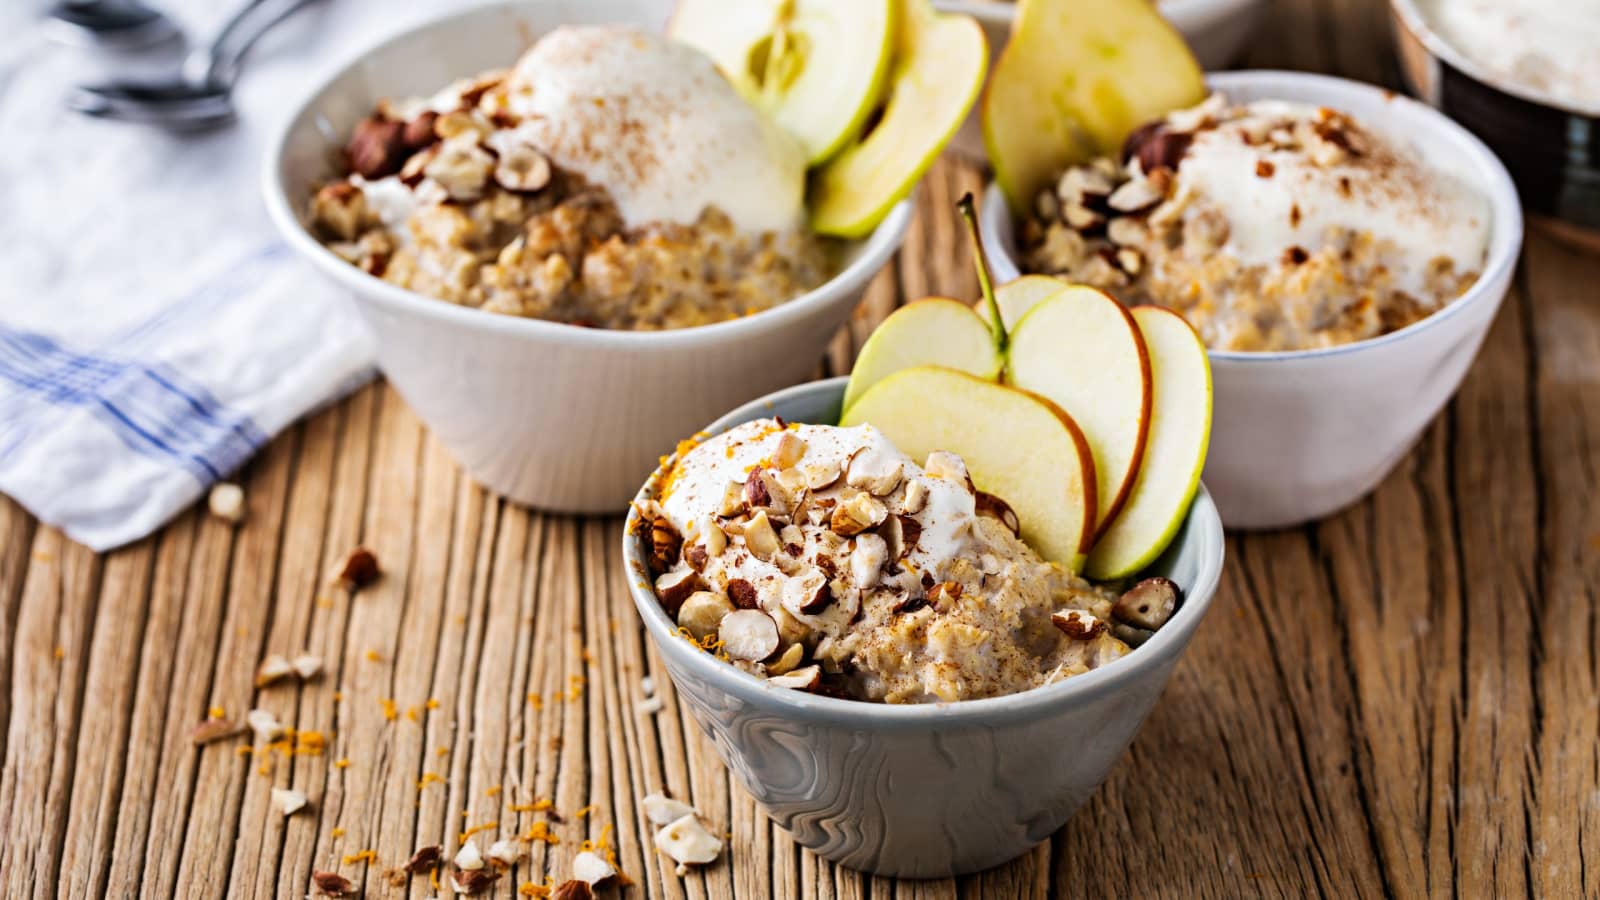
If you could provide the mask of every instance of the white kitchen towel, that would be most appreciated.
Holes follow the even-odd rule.
[[[179,47],[162,54],[114,55],[65,47],[51,38],[43,19],[45,0],[0,3],[0,216],[0,488],[46,522],[99,551],[148,535],[243,463],[279,430],[371,377],[372,346],[348,299],[294,257],[267,220],[259,186],[263,155],[274,132],[306,90],[363,47],[446,6],[438,1],[326,0],[294,15],[253,50],[236,95],[239,123],[215,133],[177,137],[144,127],[80,118],[63,105],[71,84],[130,72],[171,70]],[[196,35],[209,35],[235,5],[214,0],[152,0]]]

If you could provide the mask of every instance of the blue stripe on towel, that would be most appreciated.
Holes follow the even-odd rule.
[[[0,327],[0,376],[48,406],[86,408],[109,425],[131,449],[176,463],[207,483],[238,467],[266,442],[268,436],[247,416],[220,403],[210,392],[169,366],[73,351],[45,336]],[[17,408],[0,421],[11,434],[0,434],[0,447],[16,446],[20,432],[31,429],[24,408]]]

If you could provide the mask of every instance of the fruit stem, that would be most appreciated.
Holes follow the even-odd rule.
[[[958,208],[967,226],[968,235],[972,245],[981,294],[988,312],[991,331],[997,350],[1003,354],[1007,349],[1008,337],[993,287],[988,259],[981,237],[973,195],[968,191],[958,203]]]

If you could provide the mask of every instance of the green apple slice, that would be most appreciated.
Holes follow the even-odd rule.
[[[874,330],[862,348],[854,364],[842,404],[846,410],[872,386],[893,372],[921,365],[938,365],[966,372],[987,381],[997,381],[1004,361],[995,345],[989,326],[965,304],[948,298],[930,297],[910,303],[895,311]]]
[[[1134,128],[1171,111],[1198,103],[1206,94],[1201,70],[1180,35],[1163,19],[1150,0],[1020,0],[1009,42],[995,65],[980,109],[985,145],[996,179],[1014,211],[1022,215],[1029,207],[1035,194],[1066,167],[1118,150]]]
[[[750,101],[771,115],[802,147],[812,165],[830,158],[856,136],[880,101],[890,66],[894,41],[894,8],[892,0],[680,0],[668,28],[669,36],[705,52]]]
[[[1036,304],[1067,289],[1070,285],[1060,279],[1047,275],[1027,274],[994,288],[994,295],[1005,329],[1010,330]],[[986,322],[991,319],[986,299],[980,298],[972,307]]]
[[[1004,382],[1049,399],[1068,412],[1082,428],[1094,458],[1097,479],[1097,520],[1103,529],[1110,525],[1128,498],[1140,469],[1150,424],[1152,400],[1152,366],[1144,338],[1130,313],[1115,299],[1101,291],[1082,285],[1060,285],[1060,291],[1038,302],[1011,327]]]
[[[937,449],[961,455],[977,488],[1005,499],[1019,518],[1022,538],[1043,557],[1077,572],[1093,540],[1096,504],[1094,463],[1082,433],[1069,415],[1043,397],[950,369],[924,366],[897,371],[877,383],[846,411],[840,425],[872,424],[901,450],[919,461]]]
[[[1153,382],[1152,411],[1142,466],[1122,511],[1103,532],[1088,559],[1086,574],[1100,581],[1131,576],[1156,559],[1173,538],[1186,517],[1204,466],[1210,434],[1212,406],[1212,379],[1204,342],[1181,315],[1161,307],[1141,306],[1130,310],[1148,345]]]
[[[887,96],[880,121],[859,142],[849,146],[813,175],[809,197],[814,231],[843,238],[860,238],[872,230],[898,201],[906,197],[955,133],[976,99],[987,68],[987,46],[981,25],[966,15],[936,15],[926,0],[905,0]]]

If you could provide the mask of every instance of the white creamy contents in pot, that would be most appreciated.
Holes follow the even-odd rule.
[[[1419,6],[1428,26],[1445,42],[1483,70],[1483,75],[1503,86],[1535,92],[1572,108],[1593,112],[1600,111],[1600,4],[1590,0],[1420,0]]]

